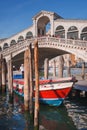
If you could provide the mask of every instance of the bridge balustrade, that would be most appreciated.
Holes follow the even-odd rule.
[[[77,47],[82,48],[82,47],[85,48],[87,47],[87,41],[78,40],[66,39],[62,38],[52,37],[45,36],[43,37],[37,37],[38,42],[40,45],[51,46],[49,45],[54,46],[56,46],[58,43],[58,45],[62,45],[63,44]],[[6,48],[6,49],[1,51],[0,53],[1,53],[5,56],[10,55],[8,54],[13,53],[22,49],[28,47],[31,42],[33,46],[33,43],[36,38],[30,38],[32,39],[27,39],[18,43],[14,45],[9,47],[10,48]]]

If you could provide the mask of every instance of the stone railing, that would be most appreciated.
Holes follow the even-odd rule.
[[[54,47],[56,45],[63,46],[61,45],[65,46],[63,45],[74,47],[77,49],[82,49],[87,50],[87,41],[77,40],[68,39],[60,38],[52,37],[48,37],[44,36],[46,37],[40,37],[28,39],[20,42],[15,45],[11,46],[8,48],[7,48],[0,52],[2,54],[3,54],[4,57],[12,53],[16,52],[25,48],[29,46],[29,45],[31,42],[33,47],[34,40],[37,39],[40,46],[43,45],[41,46],[45,45],[45,46],[49,44],[50,47],[53,43]]]

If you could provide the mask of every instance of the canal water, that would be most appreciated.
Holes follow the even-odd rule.
[[[40,104],[39,123],[40,121],[40,130],[87,130],[87,98],[81,97],[80,99],[72,98],[67,98],[61,106],[57,107],[53,107]],[[24,112],[23,101],[24,100],[20,97],[14,94],[14,97],[13,102],[10,102],[8,94],[0,94],[0,130],[33,130],[33,123],[30,123],[29,113],[28,112]]]
[[[87,130],[87,98],[85,97],[78,97],[80,98],[72,97],[67,97],[67,98],[63,103],[61,106],[57,107],[53,107],[40,104],[39,121],[40,130]],[[30,122],[30,117],[28,112],[24,112],[23,100],[24,99],[14,94],[14,96],[13,101],[10,101],[8,93],[8,90],[6,93],[2,94],[0,94],[0,130],[33,130],[33,122]],[[77,69],[74,71],[72,71],[73,75],[77,73]],[[81,72],[82,71],[78,71],[79,75]]]

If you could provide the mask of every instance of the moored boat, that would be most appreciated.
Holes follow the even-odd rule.
[[[66,77],[68,78],[53,79],[55,80],[50,79],[52,80],[49,79],[39,80],[39,101],[42,103],[47,104],[53,106],[60,106],[65,98],[67,97],[69,93],[72,88],[74,81],[72,77]],[[22,79],[14,79],[13,82],[13,87],[15,92],[23,97],[24,97],[23,88],[24,90],[24,80]],[[35,87],[34,89],[33,98],[35,98]]]

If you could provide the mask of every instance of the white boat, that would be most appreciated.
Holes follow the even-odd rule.
[[[49,79],[39,80],[39,101],[42,103],[47,104],[53,106],[60,106],[61,103],[62,105],[63,100],[67,97],[72,87],[75,80],[74,81],[72,77],[66,77],[68,78],[53,79],[55,80],[50,79],[52,80]],[[23,93],[24,87],[24,80],[22,79],[14,79],[13,82],[13,87],[15,92],[23,97],[24,97],[24,91]],[[34,87],[33,98],[35,98],[35,89]]]

